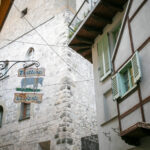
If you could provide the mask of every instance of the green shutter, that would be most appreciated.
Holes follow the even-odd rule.
[[[119,79],[119,74],[117,73],[116,75],[112,77],[112,85],[113,99],[115,100],[119,98],[121,93],[120,94],[120,89],[119,84],[120,86]]]
[[[133,72],[134,79],[134,83],[137,83],[141,78],[141,71],[139,57],[138,52],[136,52],[132,58],[131,60],[132,64]]]
[[[104,76],[104,70],[103,57],[103,50],[102,39],[98,41],[98,46],[97,44],[99,58],[100,68],[99,67],[100,74],[100,78]]]
[[[109,49],[108,37],[106,33],[103,37],[103,48],[104,54],[105,68],[105,73],[109,72],[111,68],[110,63]]]

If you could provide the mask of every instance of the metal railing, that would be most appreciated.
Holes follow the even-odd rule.
[[[84,0],[84,1],[81,5],[77,12],[69,24],[69,38],[70,38],[72,37],[74,33],[78,28],[82,22],[86,17],[95,5],[96,4],[98,0]]]

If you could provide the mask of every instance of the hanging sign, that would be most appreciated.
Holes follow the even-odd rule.
[[[31,93],[15,93],[14,100],[15,103],[21,103],[19,102],[30,103],[41,103],[43,94]]]
[[[40,76],[45,76],[45,69],[43,68],[22,68],[18,70],[18,77],[27,77]]]

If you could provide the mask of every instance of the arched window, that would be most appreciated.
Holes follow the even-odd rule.
[[[0,128],[2,126],[2,122],[3,114],[3,108],[4,107],[0,106]]]
[[[27,52],[26,55],[27,60],[32,60],[34,56],[34,48],[32,47],[30,47]]]

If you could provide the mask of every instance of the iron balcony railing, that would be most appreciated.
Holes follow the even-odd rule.
[[[96,4],[98,0],[84,0],[84,1],[73,18],[69,24],[69,38],[70,38],[72,37],[74,33],[78,28],[82,22],[86,17],[95,5]]]

